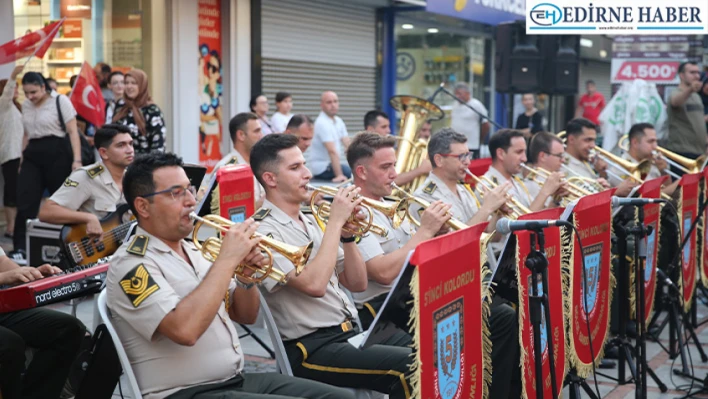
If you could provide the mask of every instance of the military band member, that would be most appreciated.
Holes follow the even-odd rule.
[[[650,171],[644,179],[647,180],[655,179],[668,174],[668,163],[660,156],[654,158],[654,154],[658,147],[656,131],[653,125],[646,123],[639,123],[632,126],[628,134],[628,141],[629,143],[628,150],[622,154],[623,159],[636,163],[646,160],[652,161],[652,165]],[[678,181],[666,185],[662,190],[667,194],[672,195],[678,185]]]
[[[147,399],[225,398],[262,398],[281,397],[354,398],[349,392],[322,384],[279,374],[243,374],[244,358],[237,332],[232,320],[241,323],[253,323],[258,315],[259,297],[257,290],[234,278],[235,269],[240,262],[263,265],[263,256],[254,247],[260,240],[252,236],[259,225],[251,220],[232,227],[224,234],[219,256],[213,264],[205,259],[193,244],[184,240],[193,230],[189,214],[196,209],[195,191],[182,167],[182,159],[171,153],[152,153],[138,156],[126,173],[123,183],[125,196],[138,220],[138,227],[134,239],[118,250],[111,263],[106,280],[107,302],[115,327],[132,365],[143,397]]]
[[[117,206],[125,203],[122,191],[122,180],[127,166],[132,163],[134,156],[133,141],[129,127],[118,124],[108,124],[97,130],[94,137],[94,144],[101,158],[99,162],[75,170],[65,181],[63,185],[42,206],[39,213],[39,219],[43,222],[55,224],[87,224],[87,233],[98,236],[103,233],[99,220],[117,210]]]
[[[531,168],[541,168],[551,173],[551,179],[562,179],[563,175],[562,171],[562,167],[564,156],[564,147],[561,139],[554,135],[547,132],[538,132],[531,138],[529,147],[528,162],[527,166]],[[538,197],[542,190],[543,185],[536,181],[534,177],[541,180],[547,178],[525,170],[524,173],[525,176],[523,181],[532,198]],[[559,190],[555,193],[553,198],[548,198],[546,206],[557,205],[556,200],[566,194],[566,187],[565,183],[561,183]]]
[[[385,344],[375,345],[363,350],[354,347],[347,340],[359,332],[354,322],[356,309],[341,286],[353,292],[363,292],[367,286],[366,266],[356,245],[356,237],[343,228],[350,225],[347,221],[361,202],[361,198],[357,198],[360,189],[354,186],[343,188],[334,196],[328,221],[324,232],[300,211],[300,204],[311,197],[307,187],[313,174],[305,167],[305,160],[297,145],[298,139],[290,135],[270,134],[261,139],[252,149],[251,164],[256,176],[265,188],[266,196],[263,206],[253,217],[261,223],[258,232],[288,244],[302,246],[313,240],[314,245],[309,261],[300,275],[294,274],[294,265],[279,254],[274,255],[274,267],[289,275],[289,281],[283,287],[272,281],[265,281],[261,289],[273,314],[295,375],[345,387],[370,389],[388,394],[392,398],[409,398],[412,393],[408,375],[411,349]]]
[[[407,219],[397,228],[393,229],[392,220],[376,209],[372,209],[375,224],[386,228],[386,234],[382,236],[371,233],[364,236],[357,245],[366,264],[368,280],[367,289],[363,292],[353,294],[363,328],[367,329],[375,317],[403,266],[409,252],[415,249],[418,244],[434,237],[450,217],[449,210],[451,206],[435,200],[421,215],[421,227],[416,231]],[[352,168],[354,185],[361,189],[360,194],[367,198],[395,203],[384,198],[392,193],[392,183],[397,175],[395,169],[396,157],[394,147],[396,143],[393,137],[364,132],[354,137],[347,151],[347,161]],[[406,332],[406,338],[410,344],[410,338]]]

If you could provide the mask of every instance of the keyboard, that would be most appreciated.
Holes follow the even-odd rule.
[[[101,289],[105,280],[109,264],[104,263],[89,267],[81,266],[66,270],[62,273],[5,289],[0,290],[0,313],[12,312],[51,304],[96,293]]]

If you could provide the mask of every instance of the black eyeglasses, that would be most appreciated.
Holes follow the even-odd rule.
[[[444,157],[455,157],[461,162],[463,162],[467,160],[470,160],[472,156],[472,152],[465,152],[467,153],[455,154],[450,153],[444,154],[438,154]]]
[[[556,158],[563,159],[563,154],[565,153],[557,153],[555,154],[550,152],[544,151],[543,152],[551,156],[558,157]]]
[[[170,188],[163,190],[143,195],[140,197],[149,198],[161,194],[169,193],[174,200],[182,200],[185,196],[187,192],[191,193],[196,199],[196,188],[192,185],[186,187],[178,186],[174,186]]]

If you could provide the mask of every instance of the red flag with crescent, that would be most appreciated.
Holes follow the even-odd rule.
[[[697,216],[700,193],[700,181],[702,177],[702,173],[684,174],[679,181],[680,197],[678,204],[678,213],[680,220],[681,239],[684,240],[688,233],[694,220]],[[697,246],[698,228],[694,228],[691,233],[691,237],[683,248],[681,254],[682,276],[680,281],[684,307],[684,311],[688,312],[691,307],[697,281]]]
[[[94,71],[88,63],[84,61],[79,75],[73,88],[71,94],[70,99],[78,114],[91,123],[98,127],[102,126],[105,122],[105,104],[99,83],[97,79]]]
[[[0,65],[10,63],[22,58],[34,55],[40,58],[43,57],[57,33],[61,24],[63,23],[64,19],[47,25],[43,28],[25,35],[0,46]]]

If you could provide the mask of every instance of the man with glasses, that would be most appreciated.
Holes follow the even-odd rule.
[[[539,196],[543,190],[544,185],[539,184],[534,178],[535,177],[541,180],[552,181],[561,181],[563,175],[561,170],[564,158],[564,147],[561,139],[554,135],[547,132],[539,132],[534,135],[530,141],[528,163],[529,168],[541,168],[551,173],[550,177],[540,176],[523,170],[525,177],[523,181],[531,197],[535,198]],[[565,194],[564,190],[566,186],[563,182],[557,192],[551,192],[550,195],[560,197]],[[549,195],[550,187],[542,195],[550,199]],[[547,200],[546,204],[549,205],[555,204]],[[551,184],[549,187],[555,186],[555,184]]]
[[[127,171],[123,183],[125,197],[138,221],[138,228],[132,241],[119,249],[113,259],[106,280],[107,302],[117,332],[129,358],[143,397],[149,399],[252,398],[291,397],[324,398],[354,398],[349,392],[323,384],[279,374],[243,374],[244,358],[237,331],[232,321],[248,324],[254,323],[258,315],[259,297],[257,290],[233,274],[240,263],[264,266],[264,259],[257,247],[260,240],[253,236],[259,224],[251,220],[233,226],[224,234],[218,258],[213,263],[206,260],[192,243],[184,240],[192,233],[193,223],[189,216],[196,207],[195,191],[182,167],[182,160],[172,153],[152,153],[139,156]]]
[[[707,135],[703,104],[701,98],[698,93],[701,89],[700,70],[696,62],[682,62],[678,69],[680,84],[673,92],[667,104],[667,108],[669,124],[668,137],[666,148],[683,156],[694,159],[706,152],[706,139]]]

